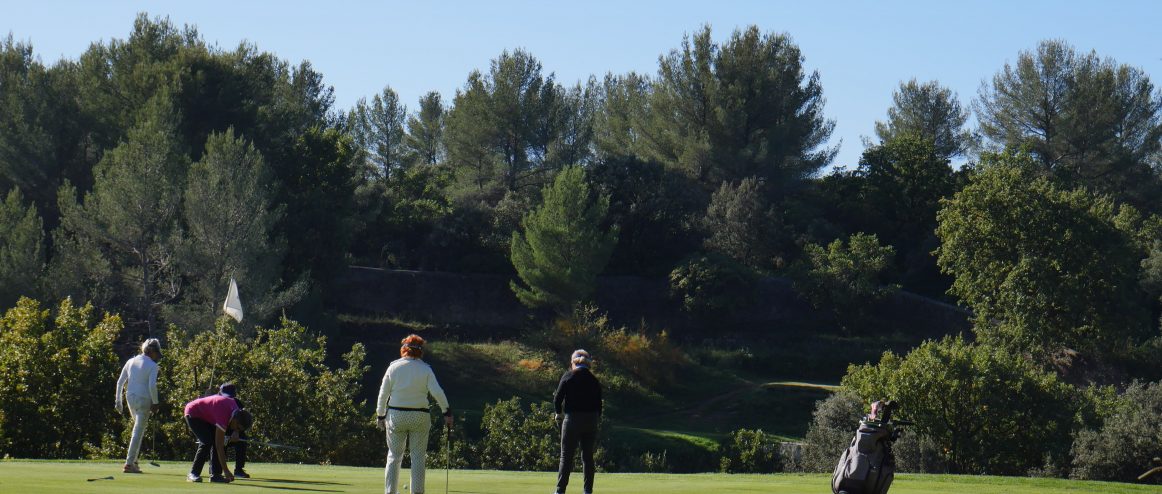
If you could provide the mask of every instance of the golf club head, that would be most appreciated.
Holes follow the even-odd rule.
[[[158,462],[154,461],[149,461],[150,466],[159,467],[161,466]]]
[[[85,479],[90,482],[102,480],[114,480],[114,476],[107,476],[105,477],[95,478],[93,478]]]

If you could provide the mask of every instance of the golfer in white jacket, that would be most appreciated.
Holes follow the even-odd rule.
[[[128,473],[142,473],[136,461],[150,413],[156,409],[159,403],[157,387],[158,362],[161,358],[160,342],[156,339],[148,339],[141,345],[141,354],[128,360],[125,364],[118,379],[115,394],[115,408],[119,414],[123,413],[123,403],[127,403],[134,422],[132,433],[123,472]]]
[[[428,397],[430,393],[442,410],[446,427],[452,427],[452,415],[447,399],[430,366],[422,360],[424,339],[414,334],[402,339],[401,358],[390,363],[383,379],[377,401],[377,424],[381,430],[387,430],[388,453],[385,477],[385,493],[390,494],[399,494],[398,478],[406,443],[410,445],[411,463],[411,494],[424,494],[426,453],[431,425]]]

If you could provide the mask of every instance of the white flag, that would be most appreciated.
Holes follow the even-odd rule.
[[[238,289],[235,280],[231,278],[227,297],[223,307],[225,314],[231,317],[240,323],[243,319],[243,308],[238,293]]]

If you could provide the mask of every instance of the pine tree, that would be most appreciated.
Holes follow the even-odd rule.
[[[420,98],[420,109],[407,119],[407,132],[404,138],[404,145],[410,161],[414,164],[435,165],[444,161],[445,152],[443,139],[445,112],[439,92],[432,91]]]
[[[192,165],[189,171],[183,209],[187,239],[182,248],[181,268],[187,280],[183,303],[167,316],[169,322],[180,322],[182,327],[211,328],[230,278],[237,278],[243,299],[247,301],[247,316],[259,322],[277,309],[295,303],[305,292],[307,281],[303,279],[284,289],[280,277],[286,249],[285,240],[274,236],[274,227],[283,215],[284,208],[272,205],[271,177],[261,155],[251,144],[236,136],[232,128],[223,133],[210,135],[201,159]]]
[[[43,223],[34,205],[25,206],[23,196],[19,189],[12,189],[0,204],[0,307],[5,308],[11,307],[20,296],[34,296],[44,269],[44,242]]]
[[[61,190],[62,225],[60,235],[69,240],[61,247],[86,246],[98,249],[117,279],[124,283],[121,293],[130,294],[131,300],[123,301],[136,319],[145,323],[149,335],[157,335],[156,320],[159,306],[173,301],[179,293],[174,262],[176,251],[181,242],[178,221],[186,172],[189,166],[186,154],[181,151],[176,133],[178,119],[170,103],[168,93],[161,92],[143,109],[136,127],[130,130],[126,141],[105,154],[94,171],[94,186],[80,205],[76,203],[75,189],[67,183]],[[80,256],[65,253],[60,259],[93,259],[92,255]],[[65,270],[90,270],[93,266],[59,266]]]
[[[969,115],[969,110],[962,107],[955,94],[947,88],[941,86],[935,81],[920,84],[914,79],[902,84],[893,95],[893,105],[888,111],[888,121],[875,123],[875,133],[883,143],[903,135],[913,135],[932,142],[941,158],[948,159],[965,154],[973,143],[974,137],[970,131],[964,128]]]
[[[602,226],[609,206],[609,196],[593,196],[585,179],[585,171],[578,167],[568,167],[560,172],[552,185],[544,187],[543,203],[524,217],[521,230],[513,233],[511,244],[511,260],[524,286],[513,281],[509,284],[523,304],[530,307],[549,307],[561,312],[568,311],[573,305],[586,299],[595,287],[597,275],[603,270],[617,241],[618,233],[616,226],[604,230]]]

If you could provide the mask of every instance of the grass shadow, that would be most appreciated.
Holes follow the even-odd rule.
[[[261,482],[282,483],[295,484],[318,485],[348,486],[352,484],[334,482],[320,481],[298,480],[267,478],[256,478],[252,477],[248,479],[240,479],[244,482]]]

